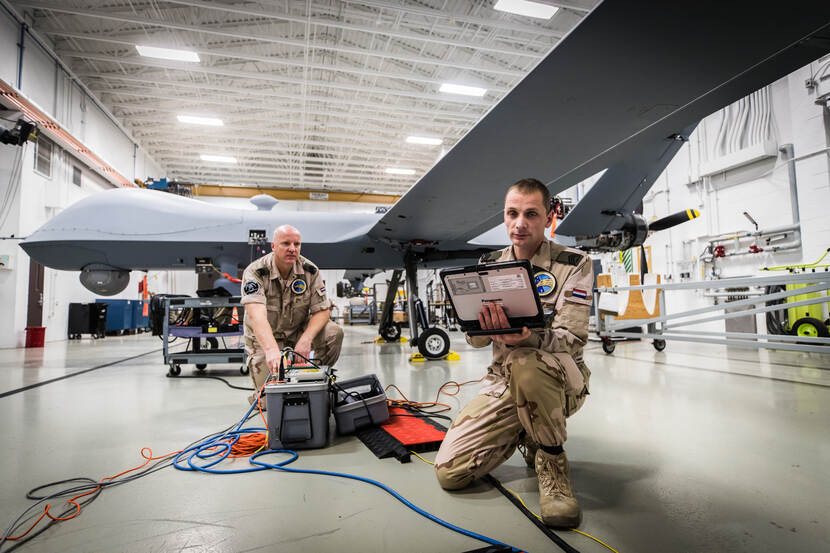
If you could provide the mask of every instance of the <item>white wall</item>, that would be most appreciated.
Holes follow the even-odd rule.
[[[725,158],[714,151],[723,111],[711,115],[702,122],[657,181],[644,200],[644,217],[648,221],[687,209],[701,210],[700,218],[652,235],[646,242],[652,249],[654,271],[679,282],[681,272],[692,271],[692,279],[713,278],[713,264],[701,262],[701,255],[710,237],[725,233],[755,231],[743,214],[746,210],[758,222],[761,229],[779,227],[793,223],[788,164],[778,148],[791,143],[794,148],[798,203],[800,214],[802,247],[793,251],[742,255],[715,260],[714,272],[722,278],[759,274],[761,267],[814,262],[830,245],[830,217],[827,212],[830,199],[829,151],[830,115],[826,108],[815,103],[815,94],[805,87],[805,80],[815,73],[823,63],[815,62],[770,85],[771,111],[769,138],[775,157],[761,159],[706,176],[707,164],[717,163]],[[673,292],[667,298],[669,312],[712,304],[699,293]],[[727,253],[747,250],[751,240],[725,242]],[[707,329],[725,330],[721,321],[712,325]],[[605,255],[604,261],[609,261],[614,255]],[[816,153],[803,159],[798,157]]]
[[[46,177],[34,172],[35,144],[29,143],[23,148],[0,145],[0,254],[11,255],[11,269],[0,269],[0,347],[19,347],[24,344],[28,297],[29,257],[18,247],[19,241],[10,237],[25,237],[62,209],[88,195],[112,188],[110,183],[67,152],[55,147],[51,176]],[[166,172],[122,131],[107,112],[93,101],[30,35],[25,36],[20,93],[60,124],[128,179],[165,176]],[[65,340],[69,303],[94,301],[95,296],[80,284],[77,273],[45,269],[43,323],[47,328],[46,341]],[[13,87],[18,88],[19,52],[18,46],[20,27],[4,9],[0,11],[0,78]],[[195,289],[196,275],[178,275],[171,271],[160,275],[150,274],[150,290],[179,293],[192,293]],[[116,297],[138,298],[137,284],[144,274],[132,273],[129,287]],[[72,166],[82,169],[82,186],[72,184]],[[9,211],[4,223],[2,215]],[[22,161],[16,157],[23,152]],[[19,178],[11,179],[14,172]]]

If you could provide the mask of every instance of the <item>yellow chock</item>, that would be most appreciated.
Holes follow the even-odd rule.
[[[411,362],[421,362],[437,360],[439,359],[430,359],[426,358],[420,353],[414,353],[410,355],[409,360]],[[453,361],[460,360],[460,355],[456,352],[451,350],[443,357],[439,360],[448,360]]]
[[[379,336],[378,336],[374,338],[374,342],[378,344],[393,343],[406,343],[409,341],[408,338],[404,337],[400,337],[396,342],[387,342],[383,337]]]

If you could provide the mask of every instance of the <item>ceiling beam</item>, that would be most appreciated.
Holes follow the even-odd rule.
[[[146,103],[115,101],[105,101],[109,108],[132,112],[139,111],[143,112],[150,111],[165,113],[188,114],[195,115],[217,113],[210,110],[201,109],[201,106],[215,106],[227,111],[235,109],[244,110],[244,114],[279,115],[292,115],[296,112],[296,108],[285,108],[275,109],[271,106],[261,104],[253,105],[249,103],[231,103],[219,101],[210,101],[203,98],[198,98],[198,106],[188,107],[181,107],[182,101],[193,105],[193,98],[156,95],[135,94],[135,96],[151,100],[155,103]],[[409,134],[436,132],[445,132],[444,129],[456,129],[463,132],[470,128],[471,124],[458,122],[432,120],[420,120],[414,121],[410,118],[390,117],[362,112],[339,112],[314,109],[314,115],[336,119],[346,119],[354,121],[369,121],[387,124],[408,124],[412,130]],[[131,113],[123,115],[132,119],[137,117]],[[178,105],[161,104],[157,101],[174,103]],[[101,94],[114,94],[105,91]],[[431,129],[440,129],[435,131]]]
[[[165,80],[153,80],[143,79],[137,76],[133,77],[113,74],[102,74],[94,72],[82,72],[75,72],[78,77],[84,78],[89,86],[93,85],[87,79],[114,80],[125,82],[134,83],[140,86],[155,85],[161,87],[171,87],[175,89],[187,89],[226,93],[236,97],[276,98],[306,101],[311,102],[319,102],[332,105],[343,105],[372,108],[379,111],[395,111],[428,115],[448,113],[437,108],[433,109],[413,107],[405,105],[353,100],[338,97],[309,95],[305,97],[301,94],[282,92],[273,92],[269,90],[246,89],[242,90],[228,86],[216,85],[206,85],[189,82]],[[481,106],[470,104],[465,105],[470,106],[469,110],[462,108],[462,111],[448,112],[454,116],[462,116],[464,111],[476,111],[469,115],[471,121],[476,121],[487,111]],[[440,105],[443,100],[434,99]]]
[[[532,34],[541,34],[552,33],[548,36],[561,38],[563,34],[542,25],[520,24],[511,22],[504,19],[493,19],[482,17],[477,17],[447,10],[416,6],[402,3],[398,0],[387,1],[365,0],[342,0],[354,6],[364,6],[429,17],[438,20],[450,18],[454,21],[461,23],[467,23],[479,26]],[[583,13],[588,13],[589,9],[561,5],[557,2],[552,4]],[[511,17],[501,12],[496,12],[502,17]],[[565,5],[569,2],[561,2]]]
[[[191,134],[206,132],[225,133],[236,130],[246,132],[254,129],[277,130],[280,135],[286,127],[294,125],[300,126],[302,121],[288,117],[281,119],[275,124],[272,118],[280,112],[264,112],[223,114],[214,112],[211,116],[220,116],[224,124],[220,127],[201,127],[178,122],[175,118],[164,115],[165,119],[160,119],[158,115],[127,115],[128,120],[132,128],[145,128],[141,124],[173,126]],[[305,127],[292,133],[300,136],[313,135],[323,132],[329,137],[352,139],[357,148],[360,140],[372,140],[381,141],[394,147],[389,141],[397,141],[399,147],[414,151],[433,151],[437,146],[412,145],[405,142],[406,137],[417,133],[413,127],[406,128],[387,125],[382,127],[324,121],[307,120]],[[168,113],[189,114],[196,115],[200,113],[192,110],[173,109],[159,110]],[[450,145],[461,137],[442,132],[441,138]],[[366,134],[354,134],[342,135],[328,132],[330,128]],[[316,129],[321,125],[324,129]]]
[[[190,73],[199,73],[215,75],[237,79],[253,80],[283,84],[292,84],[341,90],[363,94],[375,94],[399,96],[432,101],[436,100],[437,90],[433,94],[390,88],[368,87],[357,84],[344,84],[331,81],[297,78],[284,75],[233,70],[201,65],[189,65],[181,63],[158,61],[138,57],[130,58],[120,58],[116,57],[77,51],[62,50],[57,53],[63,58],[76,58],[85,62],[96,61],[118,64],[124,64]],[[483,106],[490,106],[491,102],[479,100],[473,100],[455,95],[445,95],[438,98],[440,101]],[[508,89],[499,87],[488,89],[488,93],[499,95],[506,93]]]
[[[277,156],[283,156],[287,158],[296,159],[298,163],[306,159],[305,155],[297,145],[296,141],[272,141],[276,143],[286,144],[287,148],[261,147],[254,144],[255,140],[237,144],[229,143],[226,137],[217,138],[217,142],[197,141],[190,140],[186,142],[172,138],[147,137],[148,145],[147,150],[157,156],[163,156],[168,152],[181,150],[192,153],[194,147],[221,149],[229,154],[240,154],[260,152],[271,159]],[[399,155],[394,157],[388,150],[386,155],[376,155],[360,151],[348,152],[333,150],[323,150],[315,148],[311,150],[314,154],[331,157],[317,158],[334,163],[347,163],[378,162],[387,163],[391,160],[416,164],[426,163],[423,159]]]
[[[353,74],[374,78],[386,78],[434,84],[442,82],[419,74],[367,70],[355,67],[329,65],[300,61],[291,61],[280,55],[268,56],[263,56],[223,49],[208,49],[197,47],[184,47],[202,56],[219,57],[294,67]],[[70,38],[115,44],[127,47],[133,52],[136,42],[132,41],[82,33],[50,28],[38,27],[39,31],[53,37]],[[514,79],[522,78],[526,73],[518,71],[491,69],[484,67],[478,67],[477,71],[484,73],[490,73]]]
[[[306,16],[296,16],[247,7],[239,4],[230,5],[200,0],[166,0],[172,3],[200,9],[207,9],[231,13],[237,16],[244,15],[259,18],[293,22],[308,25],[328,27],[353,32],[386,36],[403,40],[421,41],[459,48],[472,48],[482,51],[488,51],[502,55],[527,55],[534,58],[546,52],[525,52],[491,46],[484,44],[474,44],[450,38],[397,30],[390,26],[382,27],[353,24],[334,20],[323,19],[310,14]],[[558,39],[562,38],[563,34],[548,30],[548,33],[538,31],[536,36],[549,33],[552,38]]]
[[[293,135],[304,136],[304,133],[284,132],[285,138],[259,135],[255,137],[244,136],[245,143],[274,144],[281,144],[291,146],[297,149],[307,148],[319,153],[326,150],[315,150],[314,146],[332,147],[331,146],[347,149],[338,153],[342,155],[354,151],[354,155],[359,155],[363,152],[376,152],[387,154],[388,158],[399,159],[407,154],[400,155],[395,152],[390,151],[388,147],[361,144],[356,145],[346,137],[340,142],[325,140],[330,135],[324,132],[320,138],[309,138],[305,137],[301,140],[289,137]],[[148,149],[155,139],[166,138],[185,144],[193,143],[188,140],[194,136],[190,133],[137,127],[132,129],[136,136]],[[217,146],[221,147],[229,143],[229,138],[226,134],[216,137],[218,141]],[[410,159],[420,159],[415,156],[423,155],[428,158],[428,152],[421,153],[414,151],[409,152]]]
[[[339,51],[348,51],[362,55],[389,57],[388,55],[352,47],[337,46],[303,40],[280,38],[264,34],[244,33],[160,20],[123,14],[113,15],[94,10],[71,7],[61,3],[29,0],[16,0],[17,6],[119,22],[151,26],[240,39],[250,39],[295,47],[303,49],[309,48]],[[543,57],[548,51],[528,51],[500,48],[477,44],[466,43],[449,39],[443,39],[410,33],[396,32],[395,38],[428,42],[437,42],[451,47],[490,52],[505,56],[518,56],[536,59]],[[374,34],[389,34],[383,30],[371,27],[354,26],[356,31]]]

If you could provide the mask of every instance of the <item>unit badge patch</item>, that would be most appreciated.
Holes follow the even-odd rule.
[[[260,288],[260,284],[255,281],[246,281],[243,288],[244,294],[249,295],[257,293]]]
[[[306,291],[307,285],[305,281],[301,278],[296,278],[290,285],[292,291],[296,294],[301,294]]]
[[[556,279],[550,272],[544,271],[539,271],[534,274],[534,282],[538,293],[541,298],[549,295],[556,290]]]

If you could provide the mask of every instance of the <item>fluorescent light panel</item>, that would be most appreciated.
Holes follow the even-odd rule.
[[[216,162],[227,163],[237,163],[236,157],[218,155],[214,155],[202,154],[200,157],[202,161]]]
[[[498,0],[492,9],[520,15],[542,19],[549,19],[557,12],[559,8],[554,6],[526,0]]]
[[[199,62],[200,58],[196,52],[190,51],[137,45],[135,46],[140,55],[148,57],[179,61],[192,62]]]
[[[415,174],[415,170],[412,169],[394,168],[389,167],[384,171],[389,174],[402,175],[411,175]]]
[[[442,139],[438,138],[427,137],[417,136],[409,136],[405,139],[407,143],[429,145],[439,145],[443,143]]]
[[[481,97],[485,95],[488,89],[483,88],[447,83],[443,83],[440,88],[440,92],[464,95]]]
[[[216,126],[223,126],[223,120],[216,118],[206,117],[186,115],[178,115],[177,117],[178,121],[183,123],[203,125]]]

